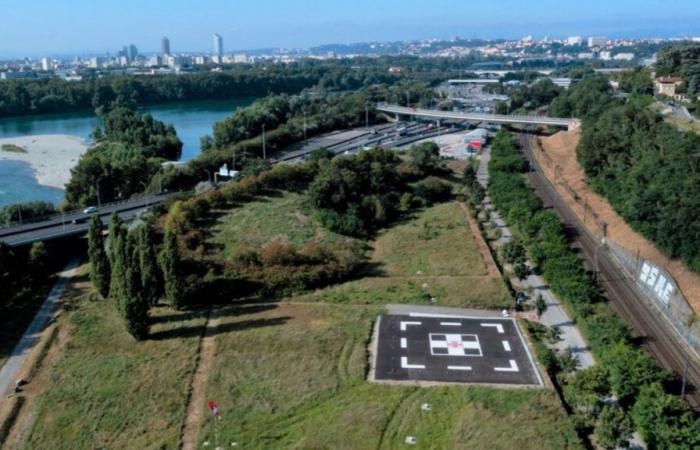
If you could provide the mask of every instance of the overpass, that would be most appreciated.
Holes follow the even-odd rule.
[[[566,127],[569,131],[580,127],[580,120],[573,118],[557,118],[541,116],[505,115],[444,111],[405,107],[380,103],[375,107],[379,111],[398,115],[406,115],[416,117],[423,117],[435,119],[442,119],[461,120],[475,122],[485,122],[495,124],[528,125],[559,126]]]
[[[8,227],[0,228],[0,241],[12,247],[30,244],[35,242],[80,235],[87,233],[91,216],[98,213],[105,225],[108,225],[112,214],[117,213],[123,221],[133,220],[140,212],[152,206],[163,202],[177,194],[175,193],[165,193],[104,205],[96,213],[86,214],[81,211],[73,212],[64,214],[32,223]]]

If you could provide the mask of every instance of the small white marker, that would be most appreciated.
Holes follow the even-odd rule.
[[[407,347],[407,339],[405,338],[400,338],[400,345],[402,349],[408,348]]]
[[[408,364],[407,357],[401,357],[401,367],[405,369],[425,369],[425,366],[423,365]]]
[[[510,367],[506,368],[494,368],[495,371],[500,372],[516,372],[520,371],[515,360],[509,360],[510,363]]]
[[[503,326],[501,324],[485,323],[483,323],[479,324],[483,327],[491,327],[496,328],[499,334],[503,334],[504,332]]]
[[[461,326],[461,323],[459,322],[441,322],[440,324],[443,326]]]
[[[505,351],[510,352],[511,350],[511,349],[510,345],[508,341],[504,340],[505,341],[502,341],[503,346]]]
[[[406,327],[410,325],[414,325],[418,326],[422,324],[422,322],[410,321],[404,321],[400,322],[400,327],[401,331],[406,331]]]
[[[469,366],[447,366],[448,370],[465,371],[470,371],[473,369]]]

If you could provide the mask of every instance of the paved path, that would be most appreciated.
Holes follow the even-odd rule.
[[[561,331],[561,341],[554,345],[555,349],[561,352],[568,350],[577,357],[580,364],[580,368],[584,369],[595,365],[595,360],[588,346],[576,325],[570,318],[558,299],[549,288],[545,281],[539,275],[531,274],[526,280],[520,281],[524,288],[532,288],[534,297],[541,294],[547,305],[547,309],[540,318],[541,323],[550,327],[557,326]],[[502,235],[498,241],[502,244],[512,240],[512,233],[493,206],[487,196],[483,204],[489,212],[491,220],[501,229]],[[488,183],[488,164],[490,160],[490,148],[486,147],[483,151],[478,172],[478,180],[485,189]]]
[[[61,298],[66,287],[73,276],[80,262],[78,258],[68,263],[62,272],[58,274],[58,279],[47,297],[32,321],[27,328],[8,359],[5,364],[0,370],[0,397],[4,396],[9,387],[13,387],[17,379],[18,373],[25,361],[30,351],[39,337],[54,310],[56,305]]]

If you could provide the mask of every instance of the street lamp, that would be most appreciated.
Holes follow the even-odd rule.
[[[139,182],[144,188],[144,195],[146,199],[146,208],[150,207],[149,206],[149,196],[147,192],[146,192],[148,189],[148,185],[143,181],[139,181]]]
[[[204,169],[205,173],[206,171],[208,175],[208,179],[210,186],[212,183],[211,177],[211,173],[208,169]]]

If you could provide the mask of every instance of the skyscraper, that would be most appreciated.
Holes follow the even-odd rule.
[[[218,34],[214,34],[213,36],[214,48],[214,54],[219,57],[223,56],[224,51],[223,44],[223,38]]]
[[[137,47],[133,44],[131,44],[128,48],[128,54],[127,54],[129,61],[135,61],[138,54],[138,52]]]
[[[161,41],[161,56],[165,56],[170,55],[170,42],[168,38],[167,37],[163,37]]]

